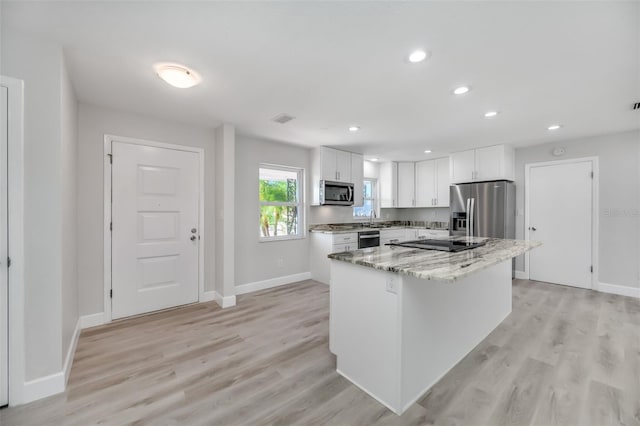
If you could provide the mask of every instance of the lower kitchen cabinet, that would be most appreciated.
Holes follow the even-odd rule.
[[[330,275],[329,270],[330,265],[327,256],[331,253],[350,251],[358,249],[358,233],[333,233],[335,234],[311,232],[310,235],[310,270],[312,279],[321,282],[325,284],[329,284]]]

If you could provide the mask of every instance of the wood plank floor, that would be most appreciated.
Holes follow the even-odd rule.
[[[214,303],[199,304],[86,330],[82,332],[66,393],[29,404],[0,411],[0,425],[85,425],[89,424],[226,425],[296,424],[307,425],[407,425],[414,424],[473,425],[613,425],[640,426],[640,300],[518,279],[514,282],[513,313],[490,335],[401,417],[395,415],[335,373],[335,359],[328,351],[328,287],[312,280],[238,297],[237,307],[222,310]]]

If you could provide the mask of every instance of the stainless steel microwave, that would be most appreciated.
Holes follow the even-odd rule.
[[[354,203],[354,184],[352,183],[339,182],[333,181],[321,180],[319,193],[320,205],[329,205],[352,206]]]

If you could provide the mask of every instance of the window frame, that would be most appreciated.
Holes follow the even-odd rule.
[[[376,217],[379,217],[378,200],[378,178],[372,178],[364,177],[363,180],[363,190],[365,186],[365,181],[369,181],[372,182],[372,186],[371,193],[372,197],[368,198],[363,198],[363,205],[365,200],[372,200],[372,208],[375,213]],[[370,220],[370,216],[355,216],[355,209],[360,207],[355,205],[352,209],[352,216],[354,220]]]
[[[258,168],[258,180],[257,178],[258,192],[257,196],[258,202],[258,217],[261,218],[261,208],[264,206],[292,206],[297,207],[298,223],[297,234],[287,235],[270,236],[268,237],[262,236],[260,225],[258,227],[258,242],[268,242],[294,240],[302,239],[306,238],[306,232],[304,224],[305,216],[305,197],[304,185],[305,169],[303,168],[267,163],[259,163]],[[295,172],[297,175],[297,202],[286,202],[264,201],[260,200],[260,169],[268,169],[286,172]]]

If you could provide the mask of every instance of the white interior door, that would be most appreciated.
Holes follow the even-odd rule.
[[[7,266],[8,252],[8,221],[7,212],[8,182],[8,163],[7,159],[8,151],[8,91],[6,87],[0,86],[1,97],[0,104],[0,407],[8,404],[8,287],[8,270]]]
[[[197,153],[128,143],[112,142],[112,318],[114,319],[191,303],[198,301],[199,205],[199,157]]]
[[[543,245],[532,251],[529,258],[530,278],[534,280],[585,288],[591,288],[592,244],[592,192],[593,180],[591,176],[593,165],[591,161],[535,166],[530,168],[529,181],[529,239],[541,241]]]

